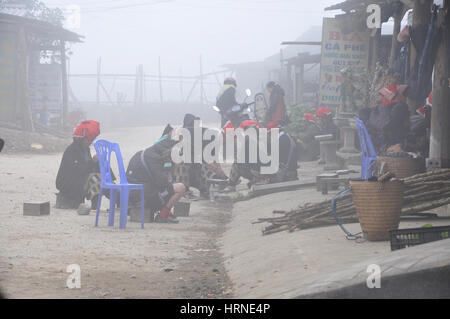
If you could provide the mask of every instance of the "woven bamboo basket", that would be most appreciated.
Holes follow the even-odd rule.
[[[366,238],[371,241],[376,241],[389,240],[389,231],[398,229],[403,201],[403,183],[398,180],[394,180],[384,183],[380,182],[362,181],[351,181],[350,184],[352,191],[352,196],[363,233]]]
[[[377,170],[379,173],[383,162],[385,163],[383,170],[384,173],[388,171],[394,173],[397,178],[401,179],[421,173],[425,172],[425,164],[424,159],[420,158],[396,157],[387,157],[381,156],[377,158]]]

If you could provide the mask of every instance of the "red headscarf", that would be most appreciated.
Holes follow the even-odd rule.
[[[253,126],[258,126],[260,128],[264,127],[258,122],[253,120],[245,120],[240,124],[240,128],[244,129],[244,130]]]
[[[316,124],[317,122],[317,121],[313,114],[309,113],[305,113],[303,116],[303,120],[307,122],[310,122]]]
[[[91,143],[100,133],[100,123],[96,121],[91,120],[87,120],[82,122],[76,127],[76,128],[73,134],[74,139],[75,138],[87,138]]]
[[[381,89],[379,92],[382,96],[381,101],[384,106],[387,106],[394,103],[398,103],[403,102],[405,101],[405,97],[403,96],[403,92],[404,92],[407,86],[405,85],[391,84]]]
[[[430,106],[431,108],[432,104],[432,92],[431,92],[428,97],[426,101],[426,105]]]
[[[428,97],[425,105],[417,109],[416,112],[420,115],[424,117],[426,116],[426,114],[427,110],[431,110],[432,106],[432,92],[431,92]]]
[[[330,116],[332,113],[330,109],[326,107],[319,107],[315,114],[316,116],[317,117]]]

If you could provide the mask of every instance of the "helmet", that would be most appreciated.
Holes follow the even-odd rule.
[[[274,88],[276,85],[277,84],[273,81],[271,81],[266,84],[266,88]]]
[[[236,80],[234,78],[230,77],[226,78],[225,77],[224,84],[227,85],[232,85],[237,86]]]

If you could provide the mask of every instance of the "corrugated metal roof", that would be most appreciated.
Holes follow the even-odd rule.
[[[47,22],[20,16],[18,15],[7,14],[2,11],[0,14],[0,23],[16,24],[24,26],[28,31],[39,35],[39,34],[56,39],[60,39],[71,42],[82,42],[83,36],[79,35],[78,34]]]

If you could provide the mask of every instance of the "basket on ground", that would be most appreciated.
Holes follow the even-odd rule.
[[[351,181],[350,184],[352,191],[352,196],[364,236],[369,240],[374,241],[389,240],[389,230],[398,229],[403,201],[403,183],[398,180],[393,180],[388,182],[356,181]]]
[[[383,163],[385,163],[384,166],[383,171],[386,172],[388,171],[395,174],[396,178],[402,179],[411,176],[425,172],[425,163],[423,158],[401,157],[378,156],[377,161],[377,171],[380,171]]]

